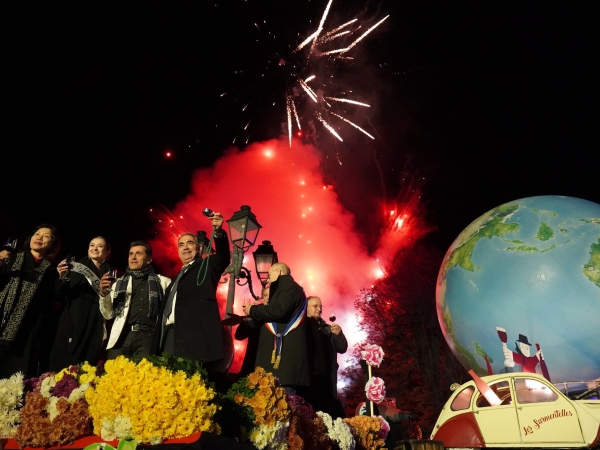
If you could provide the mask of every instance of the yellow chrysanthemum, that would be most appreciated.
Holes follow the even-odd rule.
[[[163,367],[158,368],[145,359],[136,365],[122,355],[114,360],[108,361],[105,366],[106,374],[99,379],[95,389],[87,391],[86,396],[93,419],[95,434],[102,433],[102,423],[107,420],[113,420],[118,415],[129,418],[131,422],[131,429],[135,439],[141,442],[155,443],[167,438],[187,436],[197,431],[216,431],[212,419],[217,410],[217,406],[207,403],[214,398],[215,392],[205,384],[197,373],[189,379],[184,372],[173,373]]]

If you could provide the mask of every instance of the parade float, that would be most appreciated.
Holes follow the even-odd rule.
[[[272,374],[259,367],[251,374],[238,380],[225,394],[218,393],[207,380],[207,374],[199,363],[187,359],[166,356],[130,359],[120,356],[95,366],[86,363],[66,368],[57,373],[46,373],[37,378],[24,380],[21,373],[0,381],[0,436],[3,450],[26,448],[51,448],[90,449],[133,448],[137,445],[152,446],[184,443],[192,445],[206,436],[221,436],[221,442],[215,448],[244,448],[271,449],[383,449],[389,426],[383,418],[374,416],[359,416],[347,419],[335,419],[323,412],[316,412],[302,397],[287,394]],[[377,400],[382,394],[382,387],[371,386],[366,397]]]
[[[494,208],[471,223],[454,241],[443,260],[437,282],[437,307],[439,322],[447,342],[456,357],[470,373],[473,380],[455,388],[436,422],[431,438],[443,441],[445,447],[480,448],[488,447],[553,448],[599,448],[600,444],[600,341],[597,328],[597,313],[600,302],[600,205],[581,199],[558,196],[541,196],[521,199]]]

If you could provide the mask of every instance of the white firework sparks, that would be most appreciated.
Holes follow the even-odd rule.
[[[292,53],[298,52],[306,47],[310,48],[306,55],[306,60],[310,61],[312,57],[317,60],[330,59],[331,61],[343,59],[353,59],[345,54],[351,50],[369,34],[386,20],[389,16],[385,17],[369,28],[357,38],[352,41],[349,45],[337,48],[323,49],[319,47],[327,43],[331,43],[344,37],[349,37],[355,34],[361,27],[355,18],[328,31],[324,31],[327,17],[333,4],[333,0],[329,0],[319,23],[317,30],[313,32],[303,41],[298,45]],[[343,140],[330,123],[322,117],[330,114],[357,129],[372,139],[375,138],[362,128],[331,109],[331,105],[327,100],[355,105],[361,107],[371,107],[367,104],[350,98],[343,98],[324,95],[329,85],[328,80],[318,78],[315,74],[304,79],[296,74],[295,79],[297,83],[308,96],[317,106],[312,114],[316,117],[331,134],[341,141]],[[301,129],[296,107],[294,91],[297,87],[289,87],[286,96],[286,106],[288,130],[290,145],[293,133],[292,113],[295,115],[299,130]],[[307,84],[311,81],[317,82],[321,86],[316,91]]]

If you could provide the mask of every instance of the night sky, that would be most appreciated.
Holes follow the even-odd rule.
[[[0,239],[14,234],[22,238],[39,222],[53,222],[62,231],[64,252],[82,254],[90,238],[101,233],[113,241],[118,265],[122,265],[129,240],[152,237],[154,221],[148,210],[162,205],[171,209],[188,194],[194,169],[211,166],[234,141],[242,146],[249,132],[240,131],[250,119],[250,141],[279,138],[285,117],[277,72],[265,83],[259,76],[261,69],[291,49],[314,30],[327,1],[230,0],[226,1],[19,3],[3,8],[4,47],[3,68],[2,199],[0,203]],[[403,176],[422,186],[427,221],[437,229],[430,237],[442,248],[447,248],[462,229],[486,211],[505,202],[534,195],[568,195],[600,203],[598,184],[600,128],[598,76],[600,67],[599,6],[593,2],[430,2],[334,0],[330,21],[339,24],[356,15],[370,25],[390,13],[390,17],[358,47],[355,60],[339,80],[373,107],[351,118],[378,138],[372,141],[346,125],[342,144],[321,130],[317,148],[322,152],[325,180],[334,186],[343,204],[356,216],[357,227],[367,240],[378,232],[380,199],[392,199],[401,191]],[[242,102],[254,97],[250,111],[241,113]],[[239,184],[231,190],[244,189],[242,172]],[[280,104],[268,106],[275,97]]]

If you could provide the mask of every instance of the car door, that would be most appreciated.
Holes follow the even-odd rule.
[[[534,444],[579,443],[583,443],[583,437],[576,409],[572,403],[559,392],[549,385],[537,379],[525,377],[514,378],[514,386],[518,420],[523,443]]]
[[[521,436],[519,430],[519,424],[517,418],[515,405],[512,399],[509,381],[505,380],[488,383],[490,387],[502,401],[501,405],[491,406],[482,394],[479,392],[472,409],[486,445],[495,444],[516,444],[521,443]]]

